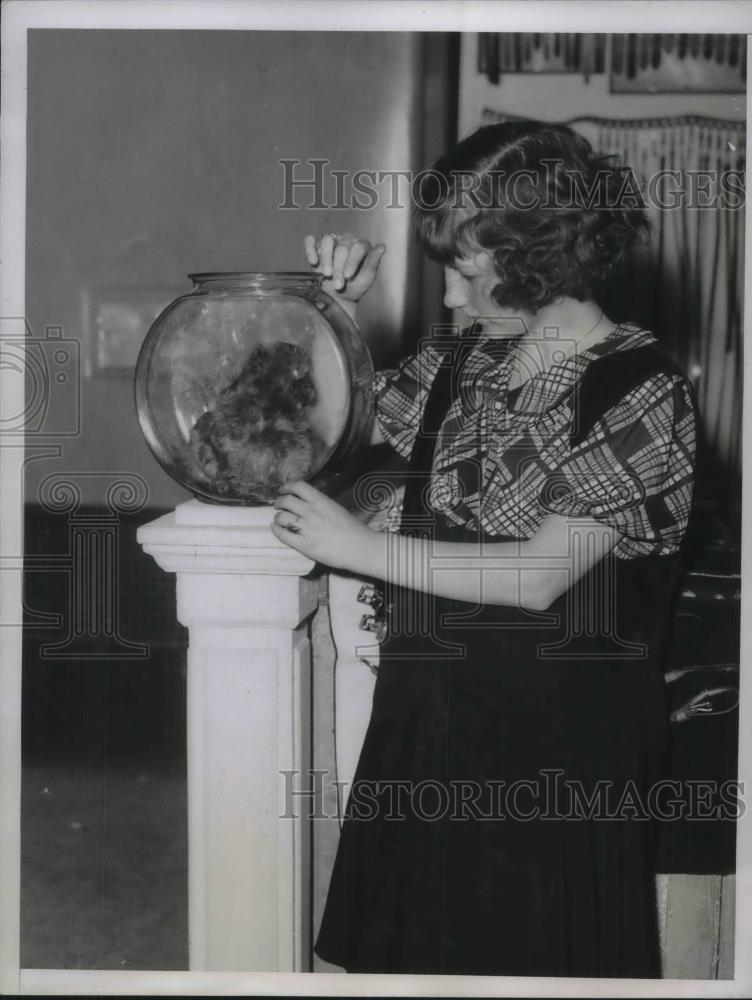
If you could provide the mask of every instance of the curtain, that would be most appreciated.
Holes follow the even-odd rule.
[[[704,447],[735,477],[741,473],[742,337],[742,313],[744,280],[744,201],[742,187],[745,146],[745,124],[738,122],[685,116],[681,117],[632,120],[581,118],[567,122],[604,155],[614,155],[634,170],[647,204],[652,227],[651,245],[635,255],[626,274],[610,292],[607,305],[623,318],[632,318],[652,329],[695,384],[699,404]],[[484,122],[510,120],[514,116],[488,111],[483,114]]]

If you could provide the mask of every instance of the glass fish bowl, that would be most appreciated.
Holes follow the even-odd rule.
[[[311,273],[247,273],[192,273],[193,290],[169,304],[151,326],[139,354],[135,379],[136,409],[143,434],[156,459],[173,478],[204,502],[241,505],[270,504],[285,482],[302,479],[324,489],[367,440],[373,417],[371,355],[347,313],[321,289],[321,277]]]

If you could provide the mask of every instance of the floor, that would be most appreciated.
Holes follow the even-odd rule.
[[[27,764],[23,773],[21,951],[21,967],[41,969],[180,970],[188,968],[187,929],[187,861],[186,788],[184,774],[174,763],[151,765],[118,764],[94,769],[71,765]],[[734,876],[671,875],[658,877],[665,978],[733,978]],[[318,960],[314,971],[341,971]]]
[[[178,970],[187,968],[187,859],[186,788],[184,776],[176,767],[120,766],[92,770],[56,765],[34,764],[24,767],[22,810],[22,864],[21,963],[23,968],[118,969]]]

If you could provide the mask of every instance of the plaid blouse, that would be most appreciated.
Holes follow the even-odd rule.
[[[448,524],[481,530],[489,536],[531,538],[547,513],[594,518],[615,528],[621,536],[613,551],[620,559],[676,552],[687,527],[692,498],[695,440],[693,405],[686,381],[676,374],[654,373],[604,413],[577,447],[570,446],[571,392],[589,363],[609,352],[622,351],[658,342],[649,332],[627,323],[590,348],[564,358],[509,391],[514,354],[522,349],[522,342],[479,337],[463,364],[457,393],[437,436],[428,504]],[[403,361],[396,369],[375,374],[376,417],[386,439],[406,459],[410,455],[428,393],[443,354],[428,340],[419,352]],[[399,530],[401,504],[396,499],[386,517],[386,530]]]

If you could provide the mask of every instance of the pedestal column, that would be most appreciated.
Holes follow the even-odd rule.
[[[307,787],[310,764],[310,646],[307,621],[317,605],[317,583],[306,578],[314,564],[276,539],[270,529],[274,509],[213,506],[193,500],[138,530],[138,540],[165,571],[177,573],[177,615],[189,631],[187,690],[190,969],[246,971],[307,971],[310,963],[310,837],[303,803],[290,810],[285,789]],[[295,771],[294,781],[282,776]]]

